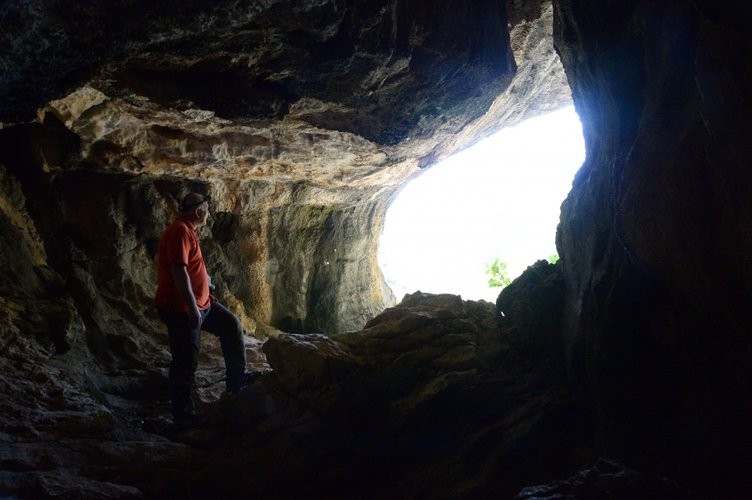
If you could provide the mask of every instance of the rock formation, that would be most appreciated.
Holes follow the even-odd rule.
[[[103,179],[123,174],[142,199],[139,219],[119,221],[137,232],[124,246],[146,245],[145,253],[153,255],[153,242],[180,193],[192,184],[212,195],[217,202],[210,237],[219,244],[209,251],[216,278],[248,317],[260,322],[262,328],[335,333],[356,329],[392,302],[374,256],[386,205],[400,184],[427,165],[503,126],[568,102],[570,94],[550,37],[552,8],[518,24],[512,39],[520,69],[510,86],[516,66],[508,34],[495,28],[506,24],[505,11],[494,2],[476,3],[471,10],[446,5],[438,16],[430,4],[410,6],[395,1],[384,5],[329,2],[307,5],[280,3],[243,10],[232,2],[172,9],[144,2],[138,18],[121,26],[112,20],[125,14],[109,4],[70,13],[54,3],[40,2],[40,9],[8,8],[9,36],[16,35],[4,63],[15,68],[2,82],[8,96],[1,119],[24,117],[43,103],[37,92],[54,99],[39,113],[46,135],[58,129],[76,143],[52,161],[38,158],[34,168],[13,157],[6,160],[8,168],[49,170],[58,179],[80,176],[79,183],[93,171]],[[67,91],[60,74],[40,74],[34,59],[42,57],[60,64],[59,72],[86,69],[87,80],[67,95],[47,89],[54,85]],[[68,41],[52,40],[40,55],[38,45],[24,42],[29,23]],[[473,23],[472,37],[461,36],[460,30]],[[7,131],[11,141],[24,131]],[[113,206],[112,213],[123,214],[125,207]],[[64,49],[74,44],[80,53]],[[36,80],[34,87],[19,81]]]
[[[752,449],[752,373],[749,369],[752,352],[749,339],[752,271],[747,250],[752,242],[746,176],[751,150],[743,122],[752,113],[752,103],[745,90],[752,81],[752,67],[745,55],[752,47],[749,3],[674,2],[658,6],[644,1],[626,7],[626,3],[555,2],[555,37],[583,123],[588,156],[564,205],[557,237],[567,289],[564,325],[572,378],[591,408],[596,445],[647,469],[705,480],[719,488],[741,478],[740,472]]]
[[[20,497],[128,498],[169,496],[508,497],[533,484],[521,496],[567,489],[583,496],[577,468],[622,491],[740,495],[752,449],[751,278],[752,217],[747,176],[750,147],[743,119],[752,115],[750,6],[743,2],[607,2],[590,0],[441,2],[396,0],[76,3],[36,0],[0,5],[3,48],[0,58],[0,259],[7,275],[0,285],[0,387],[0,493]],[[583,122],[588,156],[563,207],[557,237],[559,264],[535,263],[491,304],[446,295],[411,294],[396,305],[375,261],[379,234],[390,198],[420,170],[502,127],[568,103],[572,98]],[[221,299],[239,314],[246,330],[251,367],[264,375],[237,398],[223,398],[217,342],[207,336],[197,387],[210,426],[180,433],[165,424],[167,355],[164,334],[151,304],[157,238],[188,189],[212,195],[212,217],[201,243]]]

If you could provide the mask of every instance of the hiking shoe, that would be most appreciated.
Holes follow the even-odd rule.
[[[261,372],[244,372],[240,377],[237,386],[227,387],[227,392],[233,394],[237,394],[242,388],[252,384],[261,376]]]

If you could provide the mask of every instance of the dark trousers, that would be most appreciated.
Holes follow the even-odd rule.
[[[226,369],[226,388],[228,392],[238,392],[247,365],[242,326],[238,318],[220,303],[213,301],[209,309],[202,311],[200,324],[195,327],[189,326],[189,319],[186,312],[159,311],[160,318],[167,326],[170,350],[172,358],[169,371],[169,390],[173,417],[177,419],[194,415],[195,411],[192,394],[200,349],[200,335],[202,330],[212,333],[219,338]]]

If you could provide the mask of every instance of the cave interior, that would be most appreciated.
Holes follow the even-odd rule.
[[[7,277],[0,281],[0,496],[12,498],[272,497],[277,498],[739,498],[749,495],[752,443],[752,142],[747,121],[752,114],[752,4],[746,1],[478,0],[332,0],[67,2],[34,0],[0,3],[0,261]],[[467,300],[453,293],[392,295],[375,258],[386,210],[400,188],[437,162],[500,129],[573,103],[582,121],[587,155],[563,204],[556,236],[558,263],[536,262],[500,293],[495,303]],[[220,300],[237,314],[243,325],[249,366],[259,377],[235,397],[225,395],[219,342],[204,335],[195,391],[206,426],[179,430],[170,424],[166,377],[171,355],[154,305],[156,244],[189,190],[212,196],[212,215],[200,241]]]

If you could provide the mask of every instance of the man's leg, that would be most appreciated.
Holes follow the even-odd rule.
[[[195,417],[195,410],[192,395],[200,348],[200,327],[191,328],[188,323],[188,316],[184,313],[179,313],[160,311],[160,317],[167,327],[170,351],[172,358],[169,371],[169,391],[171,402],[171,408],[173,417],[176,421]]]
[[[240,388],[242,379],[246,370],[247,362],[243,337],[243,328],[238,318],[220,303],[213,301],[208,314],[202,325],[202,329],[219,337],[226,368],[226,390],[236,394]]]

